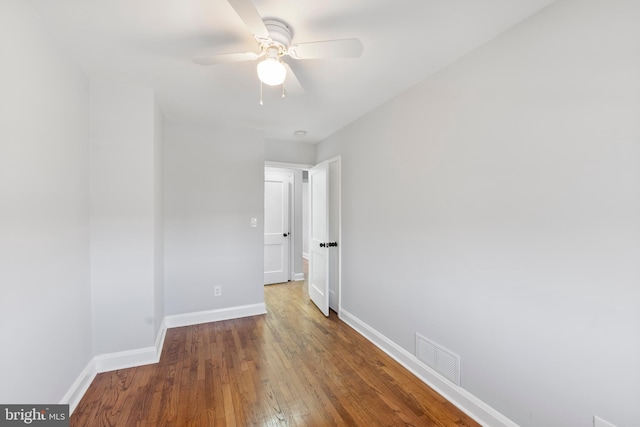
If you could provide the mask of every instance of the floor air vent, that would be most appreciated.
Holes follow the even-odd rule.
[[[416,355],[419,360],[423,362],[459,387],[460,383],[460,360],[459,356],[445,349],[422,336],[416,333]]]

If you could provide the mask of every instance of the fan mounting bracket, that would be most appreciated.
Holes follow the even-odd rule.
[[[290,26],[282,20],[273,18],[263,20],[264,24],[268,31],[270,36],[268,40],[260,39],[257,40],[263,52],[267,52],[272,49],[277,49],[279,57],[286,54],[290,45],[293,34]]]

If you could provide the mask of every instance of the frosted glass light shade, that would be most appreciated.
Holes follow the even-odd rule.
[[[258,63],[257,68],[258,77],[263,83],[272,86],[277,86],[283,84],[286,76],[286,69],[282,63],[277,59],[272,57],[269,57]]]

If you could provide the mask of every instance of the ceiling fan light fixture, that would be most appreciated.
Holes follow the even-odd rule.
[[[268,57],[258,63],[257,68],[257,73],[261,82],[267,85],[276,86],[283,84],[286,76],[286,69],[282,63],[278,58]]]

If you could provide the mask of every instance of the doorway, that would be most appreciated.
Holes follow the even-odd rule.
[[[265,162],[265,183],[268,174],[272,180],[274,174],[287,176],[291,178],[289,189],[288,241],[289,245],[289,277],[281,281],[293,280],[298,281],[305,280],[305,269],[310,268],[308,263],[311,257],[311,198],[310,171],[317,166]],[[341,211],[340,206],[341,194],[341,160],[339,156],[317,165],[326,168],[327,174],[326,202],[327,206],[327,242],[322,243],[333,243],[327,254],[326,287],[327,307],[340,315],[341,281]],[[285,227],[271,229],[267,227],[267,223],[270,219],[267,210],[267,190],[265,186],[265,244],[267,240],[267,231],[287,233]],[[265,265],[267,265],[267,249],[265,245]]]
[[[291,189],[293,181],[293,174],[285,172],[275,172],[265,171],[264,192],[264,285],[288,282],[291,276],[290,267],[291,256],[290,245],[291,232],[290,217],[290,208]]]
[[[302,260],[303,252],[303,171],[309,169],[308,165],[284,165],[267,162],[265,166],[264,209],[264,234],[265,239],[264,258],[265,284],[281,283],[282,282],[304,280],[303,264]]]

